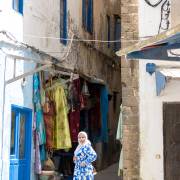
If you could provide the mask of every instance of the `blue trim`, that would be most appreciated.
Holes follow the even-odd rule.
[[[101,130],[101,138],[102,142],[103,142],[107,143],[108,141],[108,90],[106,86],[102,86],[100,90],[100,101],[101,117],[101,125],[102,123]]]
[[[25,0],[13,0],[13,4],[12,5],[13,9],[23,15],[23,1]],[[18,3],[18,7],[17,4],[16,3]]]
[[[64,38],[60,40],[61,43],[65,45],[67,44],[67,40],[63,40],[68,38],[67,31],[67,0],[61,0],[61,4],[60,5],[64,7],[60,9],[64,12],[61,12],[63,17],[61,17],[60,18],[62,22],[63,20],[63,24],[61,21],[60,24],[60,38]],[[61,14],[59,15],[61,16]]]
[[[110,16],[107,15],[107,36],[108,42],[109,40],[110,41],[111,36],[110,25]],[[109,42],[108,43],[108,48],[110,48],[110,42]]]
[[[143,49],[139,51],[134,51],[127,54],[127,59],[140,59],[138,60],[147,59],[159,60],[168,61],[180,61],[180,57],[174,54],[174,56],[169,56],[167,50],[175,49],[179,49],[180,47],[180,43],[163,43],[165,44],[153,45],[149,47],[146,47],[146,49]]]
[[[82,0],[82,23],[84,28],[86,29],[86,0]]]
[[[114,26],[114,40],[116,41],[117,40],[121,40],[121,20],[119,16],[117,15],[114,16],[115,20],[113,21],[115,21]],[[114,50],[116,51],[120,49],[121,47],[121,42],[114,42]]]
[[[91,33],[93,32],[93,0],[89,0],[88,2],[88,6],[87,19],[87,31]]]
[[[82,0],[82,22],[84,29],[90,33],[93,33],[93,0]]]

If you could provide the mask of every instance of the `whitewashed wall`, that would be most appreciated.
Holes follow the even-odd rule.
[[[59,59],[61,59],[65,56],[66,56],[69,46],[64,46],[60,41],[60,0],[46,0],[46,4],[44,0],[35,1],[37,0],[28,0],[24,5],[24,14],[23,25],[24,29],[23,40],[27,43],[53,56]],[[77,8],[81,7],[79,6],[80,0],[74,1],[69,0],[71,1],[67,1],[68,23],[68,36],[69,40],[72,36],[72,32],[71,34],[70,30],[75,30],[78,32],[77,26],[75,29],[74,27],[79,23],[79,12],[82,12],[77,9]],[[72,64],[68,64],[69,68],[73,68],[73,64],[71,63]],[[73,27],[71,26],[70,25],[70,21],[73,22]],[[71,19],[69,18],[71,15]]]
[[[1,119],[0,128],[0,153],[2,152],[2,156],[0,155],[0,160],[1,158],[3,164],[0,164],[0,174],[2,171],[2,177],[0,177],[1,180],[9,180],[9,173],[10,141],[11,119],[11,105],[13,104],[30,108],[32,109],[32,77],[30,76],[26,78],[27,83],[25,87],[22,87],[21,84],[22,80],[17,81],[11,84],[6,86],[5,91],[5,101],[4,114],[4,118],[3,122]],[[23,16],[12,9],[12,0],[1,0],[0,5],[0,30],[5,30],[11,33],[17,40],[22,41],[23,39]],[[3,74],[4,72],[5,58],[4,54],[0,53],[0,75],[1,73],[0,80],[1,80],[0,87],[1,96],[0,99],[1,118],[2,120],[3,98],[2,93],[3,95],[4,78]],[[16,70],[17,74],[18,75],[23,73],[34,67],[34,65],[23,61],[18,61]],[[7,59],[7,68],[5,72],[6,80],[10,78],[12,78],[13,72],[13,60],[11,59]],[[3,136],[3,142],[1,141],[2,139],[2,134]]]
[[[176,63],[161,61],[147,61],[139,60],[139,81],[140,111],[140,164],[140,175],[143,180],[164,180],[163,149],[163,106],[163,102],[167,102],[180,101],[180,96],[179,92],[180,86],[180,81],[176,80],[171,80],[168,84],[167,82],[166,88],[162,91],[160,96],[156,96],[155,75],[149,75],[146,71],[146,63],[152,62],[159,66],[168,65],[173,65],[180,66],[180,63]],[[158,34],[158,29],[160,24],[161,14],[161,7],[165,0],[164,0],[156,7],[152,7],[147,4],[144,0],[139,0],[139,35],[142,39],[142,37],[154,35]],[[156,0],[148,0],[153,4],[157,2]]]

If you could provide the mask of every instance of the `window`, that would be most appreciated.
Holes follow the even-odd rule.
[[[13,0],[13,9],[21,14],[23,14],[23,0]]]
[[[107,15],[107,40],[110,41],[111,37],[110,32],[110,16]],[[110,43],[109,41],[108,44],[108,48],[110,48]]]
[[[114,50],[116,51],[120,49],[121,47],[121,42],[120,44],[121,36],[121,21],[119,16],[116,15],[114,16],[115,18],[114,33],[114,40],[116,41],[120,41],[118,42],[114,42]]]
[[[93,33],[93,0],[82,0],[82,22],[84,29],[90,33]]]
[[[65,45],[67,44],[67,39],[66,41],[67,37],[67,0],[60,0],[60,38],[63,38],[59,41]]]

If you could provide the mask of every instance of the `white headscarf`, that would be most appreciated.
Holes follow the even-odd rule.
[[[87,133],[83,131],[81,131],[78,133],[78,137],[81,133],[82,134],[85,136],[85,142],[83,144],[79,142],[79,138],[78,140],[78,144],[79,143],[74,153],[75,155],[77,153],[80,148],[84,146],[89,144],[90,146],[91,144],[91,142],[89,141]]]

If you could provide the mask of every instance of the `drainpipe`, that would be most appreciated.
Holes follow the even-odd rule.
[[[6,92],[5,94],[6,86],[6,82],[5,84],[6,78],[5,79],[6,71],[6,66],[7,56],[5,56],[4,72],[4,77],[3,92],[3,99],[2,114],[2,127],[1,138],[2,142],[1,147],[1,177],[0,175],[1,179],[2,180],[4,179],[2,179],[3,177],[3,158],[2,160],[3,156],[3,152],[4,146],[3,147],[4,142],[3,144],[4,136],[4,124],[5,110],[5,96]]]

